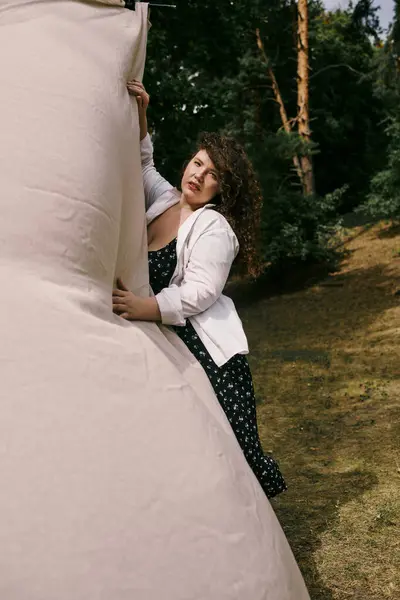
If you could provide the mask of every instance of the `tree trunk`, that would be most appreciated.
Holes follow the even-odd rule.
[[[300,135],[306,143],[310,143],[311,139],[309,112],[309,57],[308,34],[308,0],[298,0],[298,21],[297,52],[298,56],[297,75],[297,88],[298,94],[297,98],[298,112],[298,131]],[[314,180],[312,160],[311,156],[303,155],[300,160],[303,177],[303,190],[306,196],[314,193]]]
[[[287,115],[286,110],[275,75],[265,52],[264,44],[262,42],[259,29],[256,29],[257,44],[264,61],[266,63],[268,75],[271,81],[272,88],[276,101],[278,105],[281,119],[284,130],[289,134],[291,131],[291,125]],[[293,158],[294,167],[304,189],[303,173],[299,158],[296,154]]]

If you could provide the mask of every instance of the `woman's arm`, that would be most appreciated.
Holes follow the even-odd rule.
[[[162,290],[156,297],[162,322],[167,325],[185,325],[186,319],[205,311],[219,298],[223,291],[231,269],[232,264],[238,251],[238,246],[236,237],[232,231],[226,228],[217,228],[201,235],[192,250],[189,262],[185,270],[183,279],[179,286],[172,285]]]
[[[164,289],[154,297],[148,298],[141,298],[128,291],[121,281],[118,285],[120,289],[113,292],[113,310],[125,319],[161,322],[166,325],[173,325],[182,326],[186,324],[186,319],[207,310],[219,297],[222,293],[229,275],[230,269],[238,250],[237,238],[232,231],[225,228],[218,228],[204,234],[198,240],[192,250],[190,260],[186,268],[183,280],[179,286],[174,284]]]
[[[147,127],[147,109],[149,105],[150,99],[142,83],[134,80],[126,84],[129,94],[136,97],[138,108],[140,135],[140,142],[141,160],[145,198],[146,210],[166,193],[169,193],[175,189],[156,169],[154,165],[153,154],[153,147]]]

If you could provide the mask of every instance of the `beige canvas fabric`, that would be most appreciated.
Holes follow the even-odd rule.
[[[137,293],[148,294],[144,206],[140,164],[137,113],[124,87],[129,76],[142,76],[147,32],[147,10],[143,4],[135,12],[97,2],[0,0],[0,290],[0,599],[13,600],[306,600],[308,596],[288,544],[271,508],[247,464],[201,368],[172,333],[154,324],[129,324],[111,313],[111,291],[115,275],[121,275]]]

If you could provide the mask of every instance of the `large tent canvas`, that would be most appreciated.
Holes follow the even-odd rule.
[[[116,276],[121,276],[136,293],[148,294],[145,219],[139,148],[137,112],[125,88],[128,77],[143,75],[148,26],[146,5],[138,4],[135,11],[126,10],[122,3],[67,0],[0,0],[0,273],[2,292],[0,299],[0,483],[0,598],[11,600],[306,600],[308,596],[290,549],[270,505],[245,460],[204,373],[173,333],[155,324],[129,323],[112,314],[111,291]]]

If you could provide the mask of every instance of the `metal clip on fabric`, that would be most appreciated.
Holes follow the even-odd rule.
[[[151,8],[155,7],[158,8],[177,8],[177,5],[160,3],[148,2],[150,3],[148,3]],[[136,2],[140,2],[140,0],[125,0],[125,5],[127,9],[134,10]]]

